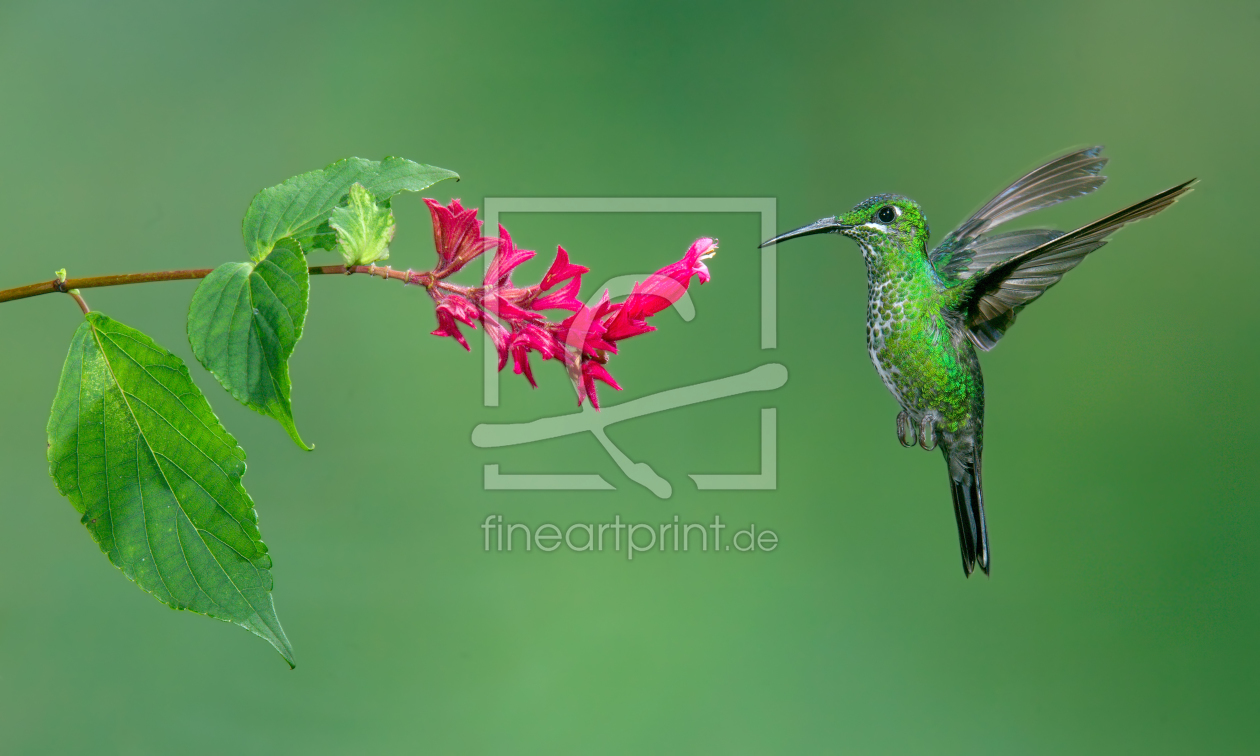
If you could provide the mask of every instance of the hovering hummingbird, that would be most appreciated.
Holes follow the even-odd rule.
[[[838,233],[857,241],[867,269],[868,297],[866,331],[869,355],[882,380],[902,408],[896,419],[898,440],[907,448],[917,443],[928,452],[940,445],[947,463],[965,575],[970,576],[977,564],[987,575],[990,571],[990,554],[982,494],[983,380],[976,348],[989,352],[1013,324],[1017,314],[1126,224],[1161,213],[1189,190],[1195,178],[1070,232],[1039,228],[994,234],[990,231],[1024,214],[1091,193],[1104,183],[1102,147],[1093,147],[1059,157],[1025,175],[997,195],[929,252],[929,226],[919,204],[904,196],[887,194],[871,197],[841,216],[830,217],[767,240],[760,247],[811,234]]]

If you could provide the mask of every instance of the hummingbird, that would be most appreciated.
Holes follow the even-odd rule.
[[[1017,315],[1123,226],[1164,211],[1192,188],[1194,178],[1070,232],[1040,228],[993,233],[998,227],[1025,214],[1094,192],[1106,181],[1101,145],[1065,154],[1033,170],[1003,190],[929,251],[929,226],[923,210],[913,199],[891,193],[868,198],[841,215],[826,218],[767,240],[760,247],[815,234],[839,234],[854,239],[862,252],[867,274],[866,338],[869,355],[884,384],[901,406],[895,425],[900,444],[930,451],[939,446],[947,464],[965,577],[978,566],[988,576],[991,561],[982,490],[984,383],[977,350],[990,351],[1013,325]]]

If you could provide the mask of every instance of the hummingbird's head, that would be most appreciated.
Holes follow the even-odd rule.
[[[876,250],[900,249],[916,251],[925,248],[930,232],[926,218],[916,202],[906,197],[893,194],[884,194],[868,198],[844,214],[823,219],[773,238],[759,245],[763,247],[793,238],[822,233],[835,233],[844,235],[856,240],[866,254]]]

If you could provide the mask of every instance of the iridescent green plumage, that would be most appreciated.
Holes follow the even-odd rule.
[[[994,198],[929,252],[929,226],[917,203],[900,195],[872,196],[841,216],[827,218],[766,241],[762,246],[809,234],[838,233],[856,240],[864,256],[868,280],[867,343],[872,363],[902,408],[897,420],[898,436],[904,446],[941,447],[947,463],[958,526],[964,572],[969,576],[977,565],[988,575],[990,558],[981,483],[984,399],[983,379],[976,348],[989,351],[1013,324],[1015,316],[1123,225],[1161,212],[1189,190],[1191,180],[1069,233],[1040,228],[993,235],[990,230],[1023,214],[1092,192],[1103,184],[1101,146],[1063,155],[1024,176]]]

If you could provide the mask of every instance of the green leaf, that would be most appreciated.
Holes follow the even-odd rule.
[[[165,604],[238,624],[271,642],[292,667],[294,653],[273,609],[271,559],[260,537],[253,503],[239,481],[246,470],[244,452],[222,426],[180,360],[144,334],[93,311],[73,337],[48,424],[50,472],[60,492],[68,498],[102,551],[132,580]]]
[[[311,450],[300,438],[292,416],[288,361],[301,334],[308,304],[309,286],[304,250],[334,248],[339,240],[329,218],[339,211],[344,253],[369,262],[387,257],[393,222],[388,200],[400,191],[420,191],[443,179],[459,177],[451,171],[391,157],[379,162],[355,158],[339,161],[323,169],[302,174],[256,194],[243,221],[243,237],[252,262],[224,264],[211,273],[196,290],[188,317],[189,341],[199,361],[214,374],[224,388],[246,406],[278,420],[298,445]],[[356,209],[341,207],[356,184],[359,188]]]
[[[334,249],[339,239],[329,220],[336,211],[346,240],[343,252],[370,261],[387,257],[393,222],[388,200],[400,191],[420,191],[441,180],[459,177],[453,172],[391,156],[380,162],[354,158],[341,160],[321,170],[302,174],[256,194],[243,221],[243,237],[252,262],[220,265],[197,289],[189,312],[188,329],[190,343],[198,359],[239,402],[279,421],[298,445],[311,450],[300,438],[293,420],[287,362],[300,337],[308,304],[309,286],[304,251],[319,248]],[[360,192],[355,209],[343,206],[356,184]],[[357,222],[363,226],[356,236],[352,230]]]
[[[440,180],[459,177],[456,173],[441,168],[420,164],[401,158],[390,157],[380,162],[354,158],[339,161],[323,169],[299,175],[258,193],[252,201],[243,221],[243,234],[246,248],[254,261],[266,256],[280,239],[291,237],[298,241],[304,250],[332,249],[337,240],[328,223],[331,212],[344,202],[352,185],[358,183],[364,186],[378,202],[388,207],[389,198],[402,191],[422,191]]]
[[[392,213],[389,209],[378,206],[369,191],[358,182],[350,187],[348,205],[333,210],[329,222],[332,229],[336,232],[338,241],[337,246],[346,266],[371,264],[379,260],[388,259],[389,253],[388,245],[393,239],[396,227]]]
[[[309,277],[305,258],[295,241],[282,239],[271,251],[257,262],[229,263],[220,266],[202,281],[194,294],[188,315],[188,336],[195,356],[239,402],[262,414],[277,419],[297,444],[310,451],[299,435],[293,419],[288,361],[301,335],[308,305]]]

